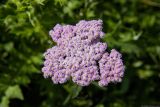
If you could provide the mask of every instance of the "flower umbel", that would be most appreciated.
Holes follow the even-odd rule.
[[[59,83],[61,84],[66,82],[67,80],[72,79],[73,82],[81,86],[87,86],[93,81],[97,80],[100,86],[106,86],[111,82],[120,82],[122,77],[123,77],[124,71],[124,66],[121,58],[121,54],[114,49],[112,49],[110,54],[106,51],[107,47],[107,44],[105,43],[100,42],[100,39],[105,35],[102,31],[102,20],[96,20],[88,21],[82,20],[74,26],[72,25],[64,25],[64,26],[57,24],[49,33],[53,40],[53,41],[57,42],[57,46],[54,46],[46,51],[44,54],[45,59],[44,63],[44,67],[42,69],[43,74],[45,78],[51,78],[54,84],[58,84]]]

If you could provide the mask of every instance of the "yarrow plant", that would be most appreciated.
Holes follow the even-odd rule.
[[[44,54],[45,59],[44,63],[44,67],[42,69],[43,74],[45,78],[51,78],[54,84],[61,84],[67,82],[67,80],[72,79],[73,82],[81,86],[87,86],[93,81],[98,81],[99,86],[107,86],[109,83],[114,82],[118,82],[122,81],[122,78],[124,74],[124,66],[122,60],[122,56],[119,52],[114,49],[112,49],[110,53],[106,51],[107,47],[107,44],[105,43],[100,42],[100,39],[105,35],[102,31],[102,20],[96,20],[88,21],[82,20],[74,26],[72,25],[63,25],[58,24],[51,30],[50,30],[49,34],[52,38],[57,44],[57,45],[47,50]]]

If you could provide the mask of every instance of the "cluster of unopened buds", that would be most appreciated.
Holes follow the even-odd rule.
[[[57,45],[47,50],[44,54],[45,59],[44,63],[44,67],[42,69],[43,74],[45,78],[51,78],[54,84],[61,84],[67,82],[67,80],[72,79],[73,82],[81,86],[87,86],[94,81],[98,81],[99,86],[107,86],[109,82],[110,83],[114,82],[121,82],[124,74],[124,66],[122,60],[122,56],[119,52],[114,49],[112,49],[109,54],[109,52],[107,52],[107,43],[103,43],[99,40],[105,35],[102,31],[102,20],[93,20],[89,21],[81,20],[80,22],[75,25],[63,25],[58,24],[51,30],[50,30],[49,34],[52,38],[57,44]]]

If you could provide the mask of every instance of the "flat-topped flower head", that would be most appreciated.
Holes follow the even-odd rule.
[[[51,78],[54,84],[58,84],[59,83],[61,84],[67,82],[67,80],[71,79],[77,84],[82,86],[86,86],[88,85],[93,81],[98,80],[100,86],[105,86],[110,82],[119,82],[121,78],[124,71],[124,69],[120,69],[119,65],[120,66],[124,68],[121,58],[121,56],[117,51],[113,50],[111,51],[110,55],[106,52],[107,46],[107,44],[105,43],[100,42],[100,38],[101,38],[105,35],[102,31],[102,20],[96,20],[88,21],[82,20],[74,26],[75,25],[63,25],[57,24],[49,33],[52,38],[56,43],[57,41],[57,46],[54,46],[46,51],[44,54],[45,59],[44,63],[44,67],[42,69],[43,74],[45,78]],[[111,70],[108,70],[107,66],[110,66]],[[114,78],[109,80],[108,78]]]

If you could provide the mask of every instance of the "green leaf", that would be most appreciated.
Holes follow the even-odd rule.
[[[143,62],[141,61],[137,61],[133,63],[133,66],[136,68],[140,67],[141,65],[142,67]]]
[[[81,92],[82,88],[81,86],[75,85],[72,89],[72,98],[76,98],[79,94]]]
[[[44,5],[44,1],[46,0],[35,0],[36,3],[42,5]]]
[[[71,95],[71,98],[74,98],[78,96],[82,89],[82,87],[75,84],[74,85],[72,84],[66,84],[68,85],[64,85],[64,89]]]
[[[59,3],[61,6],[65,4],[66,2],[67,4],[67,0],[55,0],[55,4]]]
[[[64,85],[65,90],[69,93],[66,99],[64,100],[63,105],[65,105],[72,99],[76,98],[78,96],[82,89],[82,87],[75,84],[71,86],[71,84],[66,84],[68,85]]]
[[[149,70],[145,70],[142,69],[138,70],[138,75],[141,79],[145,79],[151,77],[153,75],[153,71]]]
[[[5,93],[6,97],[13,99],[11,98],[17,98],[21,100],[25,99],[24,98],[21,90],[19,86],[17,85],[13,86],[8,87],[8,88]]]
[[[4,46],[4,49],[8,52],[12,51],[14,46],[13,42],[8,42],[10,43],[6,43]]]
[[[100,104],[96,105],[96,107],[104,107],[104,105],[103,104]]]
[[[2,98],[1,104],[0,102],[0,107],[9,107],[9,98],[5,96]]]
[[[31,82],[29,77],[24,75],[20,76],[19,76],[13,80],[15,81],[15,82],[19,84],[26,85],[30,83]]]

